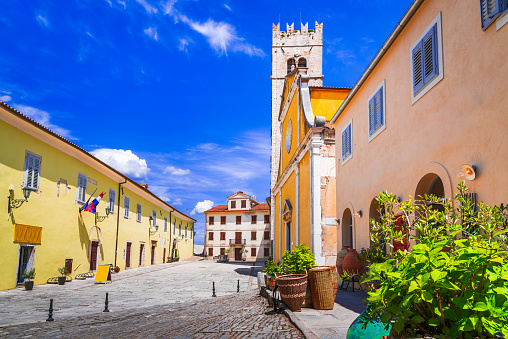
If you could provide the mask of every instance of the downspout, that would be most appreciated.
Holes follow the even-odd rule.
[[[119,224],[119,220],[120,220],[119,216],[121,197],[121,185],[125,184],[127,181],[127,179],[124,179],[126,180],[122,183],[119,183],[118,190],[118,197],[117,216],[116,234],[115,253],[115,259],[114,266],[117,266],[117,256],[118,244]]]
[[[172,213],[174,210],[173,208],[169,213],[170,218],[169,219],[169,233],[170,237],[169,248],[169,254],[172,261],[172,257],[173,258],[171,249],[172,243],[172,233],[171,229],[172,221]]]

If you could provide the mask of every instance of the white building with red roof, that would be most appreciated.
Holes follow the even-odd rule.
[[[269,205],[266,203],[259,203],[250,196],[239,191],[227,198],[227,205],[217,205],[204,212],[205,216],[205,254],[210,258],[216,257],[222,254],[227,254],[229,259],[238,261],[242,260],[251,261],[267,260],[270,256],[270,222]]]

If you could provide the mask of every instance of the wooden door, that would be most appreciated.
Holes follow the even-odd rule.
[[[132,243],[128,242],[130,243],[127,243],[126,252],[126,265],[125,263],[126,268],[130,268],[131,251],[131,247]]]
[[[140,244],[139,262],[139,267],[144,266],[144,244]]]
[[[241,244],[242,236],[242,232],[235,232],[235,244]]]
[[[154,265],[155,263],[155,252],[156,246],[152,241],[151,252],[151,265]]]
[[[395,223],[397,232],[403,232],[407,234],[407,229],[403,215],[399,215],[401,216],[396,217]],[[403,250],[407,250],[408,248],[408,239],[407,237],[401,242],[397,241],[393,241],[394,251]]]
[[[163,253],[163,263],[166,263],[166,248],[164,248]]]
[[[242,257],[241,248],[235,248],[235,260],[237,261],[241,261],[242,259]]]
[[[95,271],[97,267],[97,252],[99,243],[97,241],[93,241],[91,242],[90,261],[89,259],[90,265],[89,270],[91,271]]]

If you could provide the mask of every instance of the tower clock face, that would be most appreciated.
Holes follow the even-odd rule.
[[[292,140],[292,121],[291,119],[288,123],[286,131],[286,149],[287,153],[289,153],[291,148]]]

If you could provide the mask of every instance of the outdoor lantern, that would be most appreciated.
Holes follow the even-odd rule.
[[[23,193],[25,200],[26,201],[27,201],[30,195],[31,191],[31,189],[25,188],[23,188]]]

